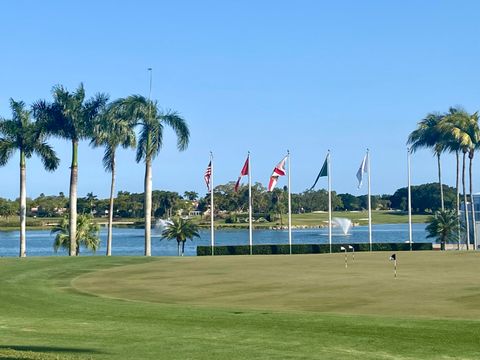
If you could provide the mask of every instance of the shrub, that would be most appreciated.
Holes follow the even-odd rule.
[[[329,244],[292,244],[292,254],[306,254],[329,253]],[[252,250],[253,255],[288,254],[290,253],[289,245],[285,244],[280,245],[253,245]],[[250,247],[247,245],[237,245],[235,246],[215,246],[214,251],[215,255],[250,255]],[[410,250],[410,243],[375,243],[371,245],[373,251],[406,251]],[[418,251],[421,250],[432,250],[432,243],[412,243],[412,250]],[[202,256],[211,255],[211,246],[197,246],[197,256]],[[368,243],[364,244],[353,244],[355,251],[369,251],[370,247]],[[347,244],[332,244],[332,252],[337,253],[343,251],[340,250],[341,246],[347,246]]]

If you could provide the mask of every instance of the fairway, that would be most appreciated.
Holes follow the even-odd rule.
[[[398,279],[393,279],[393,264],[388,259],[389,253],[377,253],[357,253],[355,263],[349,254],[349,266],[345,270],[343,254],[276,256],[189,257],[181,258],[106,257],[0,259],[0,359],[303,359],[478,359],[480,332],[480,288],[478,279],[480,255],[474,253],[398,252]]]

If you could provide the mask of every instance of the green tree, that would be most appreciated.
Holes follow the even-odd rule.
[[[178,256],[183,256],[185,243],[187,239],[193,240],[194,237],[200,237],[198,230],[198,226],[189,220],[185,220],[181,218],[177,218],[172,221],[172,224],[169,225],[163,230],[162,235],[163,238],[169,240],[176,240],[178,249]]]
[[[478,113],[470,114],[463,110],[457,110],[447,116],[442,124],[442,129],[453,137],[457,143],[463,154],[462,173],[462,184],[464,197],[465,211],[466,237],[466,243],[467,249],[469,248],[470,238],[470,228],[467,201],[467,195],[465,183],[466,161],[467,154],[469,158],[469,168],[470,198],[473,204],[473,176],[472,172],[474,155],[475,151],[480,145],[480,128],[478,122]],[[477,243],[476,238],[475,215],[474,206],[471,207],[472,221],[474,243]]]
[[[436,211],[441,209],[441,202],[439,192],[437,191],[438,187],[438,183],[429,183],[411,187],[412,203],[412,211],[416,213],[422,213]],[[394,194],[390,196],[390,200],[392,208],[407,211],[407,201],[408,191],[407,187],[402,187],[404,188],[397,189]],[[446,185],[443,185],[444,203],[447,208],[453,208],[455,203],[455,189]]]
[[[80,140],[91,138],[95,119],[104,107],[108,99],[105,94],[98,94],[88,100],[85,99],[85,91],[82,83],[72,94],[62,86],[58,85],[54,87],[52,92],[53,102],[49,103],[43,100],[41,100],[34,104],[34,115],[41,121],[48,132],[58,137],[71,141],[72,149],[71,171],[70,176],[69,211],[70,215],[69,219],[70,223],[70,256],[75,256],[77,248],[76,244],[77,208],[78,166],[78,145]]]
[[[0,217],[3,217],[8,218],[16,214],[16,209],[17,207],[15,202],[6,199],[0,198]]]
[[[31,112],[25,108],[25,103],[21,101],[19,102],[10,99],[10,105],[13,116],[11,120],[4,119],[0,119],[0,166],[5,165],[17,149],[19,151],[20,159],[20,251],[20,257],[26,257],[26,159],[30,158],[34,154],[38,155],[41,159],[45,169],[48,171],[54,171],[58,166],[59,160],[51,146],[46,143],[46,138],[40,123],[31,121]]]
[[[197,200],[199,195],[197,192],[193,191],[185,191],[184,193],[184,197],[188,200],[193,201]]]
[[[77,220],[75,246],[75,255],[78,256],[80,252],[80,245],[95,252],[99,248],[100,242],[99,235],[99,225],[93,222],[93,216],[86,214],[79,214]],[[68,217],[64,217],[60,223],[51,230],[51,234],[55,234],[54,246],[54,250],[56,253],[60,247],[68,251],[71,249],[71,240],[70,223]]]
[[[417,128],[409,136],[407,143],[411,145],[412,152],[414,152],[421,148],[429,148],[433,149],[434,154],[437,158],[438,175],[440,191],[441,205],[442,210],[445,209],[444,205],[444,201],[442,181],[441,160],[441,155],[445,150],[447,146],[445,140],[447,132],[441,129],[440,124],[444,117],[444,115],[437,113],[431,113],[419,122]]]
[[[99,116],[94,128],[93,138],[91,144],[96,147],[101,146],[105,147],[103,159],[104,170],[111,173],[110,197],[109,208],[109,218],[106,255],[111,257],[113,216],[114,208],[115,175],[116,163],[116,151],[119,146],[126,148],[134,148],[136,145],[136,136],[134,130],[134,123],[128,119],[122,106],[122,102],[117,100],[109,105],[107,109]]]
[[[445,244],[449,242],[454,242],[458,239],[456,235],[458,230],[458,216],[455,210],[440,210],[435,212],[434,216],[430,217],[426,229],[428,233],[427,238],[435,238],[437,242],[441,243],[441,250],[445,250]]]
[[[360,199],[357,197],[351,194],[347,193],[343,194],[339,194],[338,196],[341,200],[343,205],[343,209],[347,211],[353,211],[361,209]]]
[[[186,121],[176,112],[171,111],[163,112],[159,109],[157,102],[148,99],[140,95],[133,95],[121,100],[123,106],[129,119],[140,125],[140,133],[137,146],[136,161],[139,162],[144,161],[145,165],[144,192],[145,197],[144,204],[145,226],[145,256],[151,256],[151,228],[152,206],[152,171],[151,173],[152,162],[159,153],[163,145],[163,132],[165,126],[171,127],[177,135],[177,147],[181,151],[185,150],[188,146],[190,134]]]

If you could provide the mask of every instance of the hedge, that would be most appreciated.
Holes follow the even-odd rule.
[[[252,245],[252,251],[253,255],[288,254],[291,252],[288,244],[280,245]],[[329,244],[292,244],[292,254],[308,254],[329,253]],[[237,245],[235,246],[214,246],[214,255],[250,255],[250,247],[247,245]],[[410,243],[375,243],[371,245],[373,251],[406,251],[410,250]],[[412,250],[432,250],[432,243],[412,243]],[[197,246],[197,256],[206,256],[211,255],[211,246]],[[353,244],[355,251],[369,251],[370,247],[368,243]],[[342,246],[346,247],[349,244],[332,244],[332,252],[336,253],[341,252],[340,247]]]

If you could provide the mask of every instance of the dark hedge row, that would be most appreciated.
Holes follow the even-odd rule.
[[[329,253],[329,244],[294,244],[292,247],[292,254],[306,254]],[[290,250],[289,245],[253,245],[252,251],[254,255],[285,254],[289,254]],[[214,250],[216,255],[250,255],[250,247],[247,245],[238,245],[236,246],[216,246]],[[375,243],[371,246],[373,251],[406,251],[410,250],[410,244],[406,243]],[[412,243],[412,249],[416,251],[421,250],[432,250],[432,243]],[[211,246],[197,246],[197,256],[204,256],[211,255]],[[367,244],[356,244],[352,245],[356,251],[369,251],[370,249],[368,242]],[[341,252],[340,247],[348,245],[334,244],[332,247],[332,252]]]

